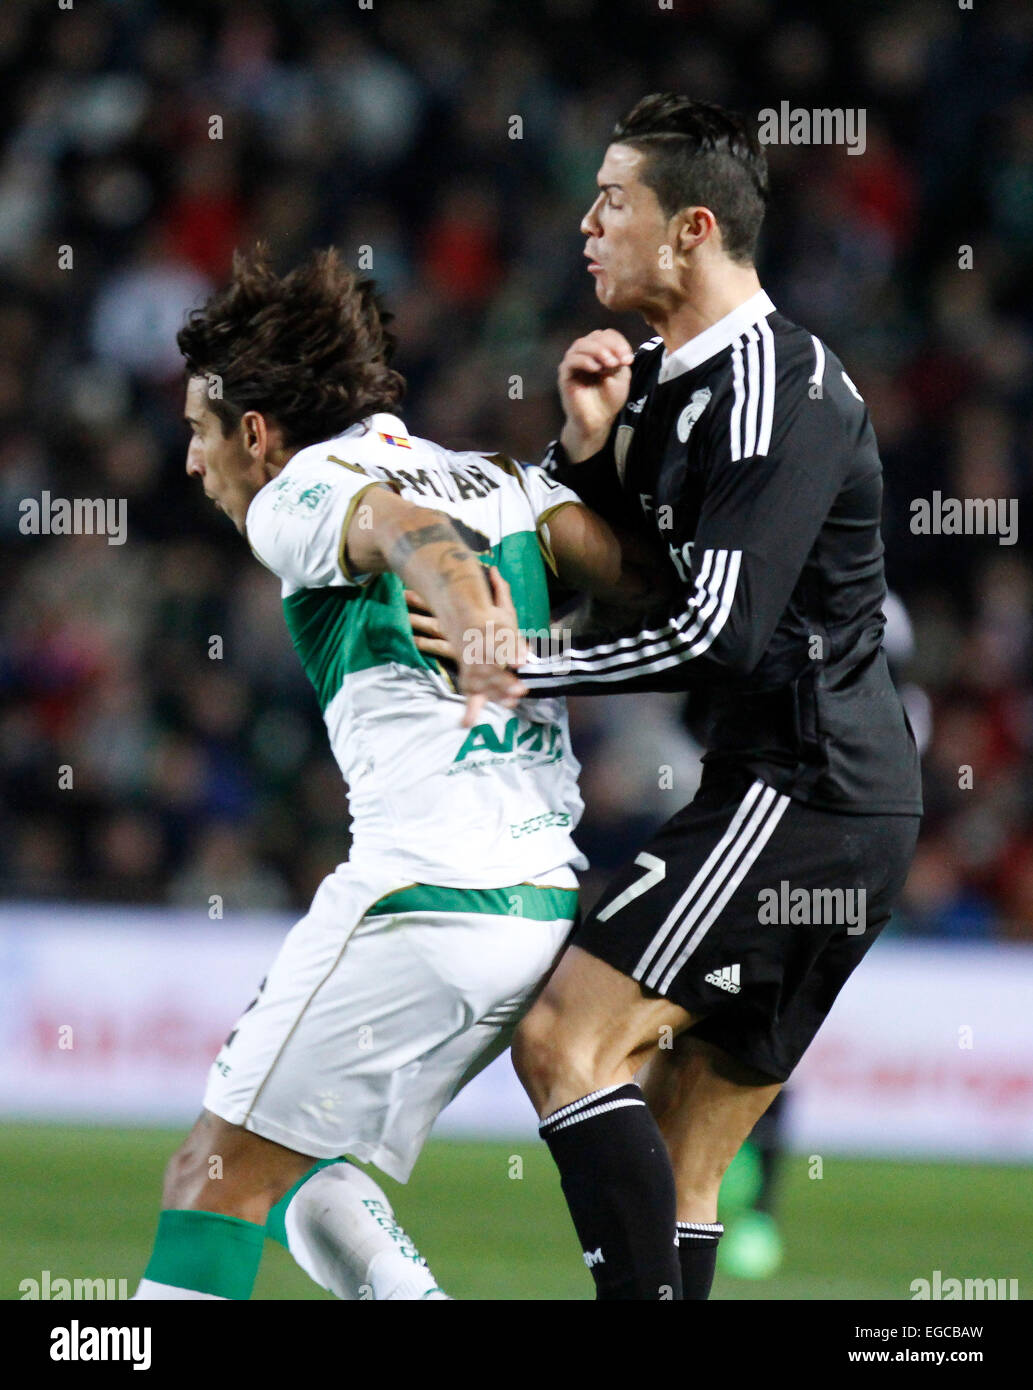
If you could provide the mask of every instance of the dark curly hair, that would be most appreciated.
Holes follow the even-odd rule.
[[[389,366],[395,341],[385,328],[391,317],[382,307],[373,285],[344,266],[336,249],[316,251],[287,275],[278,276],[261,244],[250,254],[234,253],[231,282],[191,313],[176,339],[190,375],[220,379],[221,393],[209,391],[209,403],[227,437],[247,410],[258,410],[280,425],[286,446],[300,447],[332,437],[375,412],[394,410],[404,394],[404,378]]]
[[[610,142],[630,145],[646,154],[641,180],[655,192],[665,218],[669,218],[688,206],[707,206],[720,226],[724,250],[735,262],[752,264],[769,193],[767,165],[762,148],[744,118],[715,104],[669,93],[655,93],[644,98],[615,125]]]

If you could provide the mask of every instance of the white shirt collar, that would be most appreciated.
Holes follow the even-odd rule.
[[[775,307],[765,291],[759,290],[722,318],[686,342],[672,353],[663,352],[658,380],[661,384],[695,368],[732,344],[745,330],[755,325],[774,311]]]
[[[377,412],[343,431],[341,437],[345,437],[363,434],[370,430],[392,435],[408,438],[409,432],[401,419],[393,414]]]

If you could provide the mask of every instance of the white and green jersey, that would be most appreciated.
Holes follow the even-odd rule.
[[[296,650],[318,696],[336,759],[348,785],[353,825],[352,861],[391,865],[418,883],[483,889],[526,882],[554,872],[586,867],[571,838],[582,811],[564,701],[553,698],[525,700],[511,710],[489,703],[475,729],[460,727],[464,700],[437,662],[420,654],[413,640],[401,581],[395,574],[351,575],[344,548],[348,527],[364,493],[378,482],[390,482],[407,500],[450,514],[466,544],[507,578],[522,629],[546,630],[549,620],[545,564],[549,561],[548,516],[578,497],[534,467],[523,468],[502,456],[452,452],[409,434],[397,416],[377,414],[328,441],[304,448],[252,499],[245,529],[254,554],[281,579],[286,621]]]

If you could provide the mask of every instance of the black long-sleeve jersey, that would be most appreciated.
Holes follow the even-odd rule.
[[[678,579],[679,599],[639,629],[582,636],[563,653],[525,666],[521,672],[533,696],[663,689],[696,691],[705,746],[704,779],[738,768],[813,806],[857,813],[921,813],[918,751],[883,652],[885,582],[881,534],[882,470],[868,409],[837,358],[821,341],[781,316],[763,290],[670,355],[658,338],[644,343],[634,358],[629,395],[602,451],[573,465],[558,444],[551,445],[544,466],[610,521],[626,527],[634,518],[659,545]]]

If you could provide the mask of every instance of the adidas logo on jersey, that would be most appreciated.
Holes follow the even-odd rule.
[[[740,965],[736,963],[710,972],[705,977],[705,981],[714,985],[730,993],[736,994],[740,992]]]
[[[605,1262],[600,1246],[594,1251],[584,1251],[583,1256],[586,1266],[590,1268],[598,1264]]]

